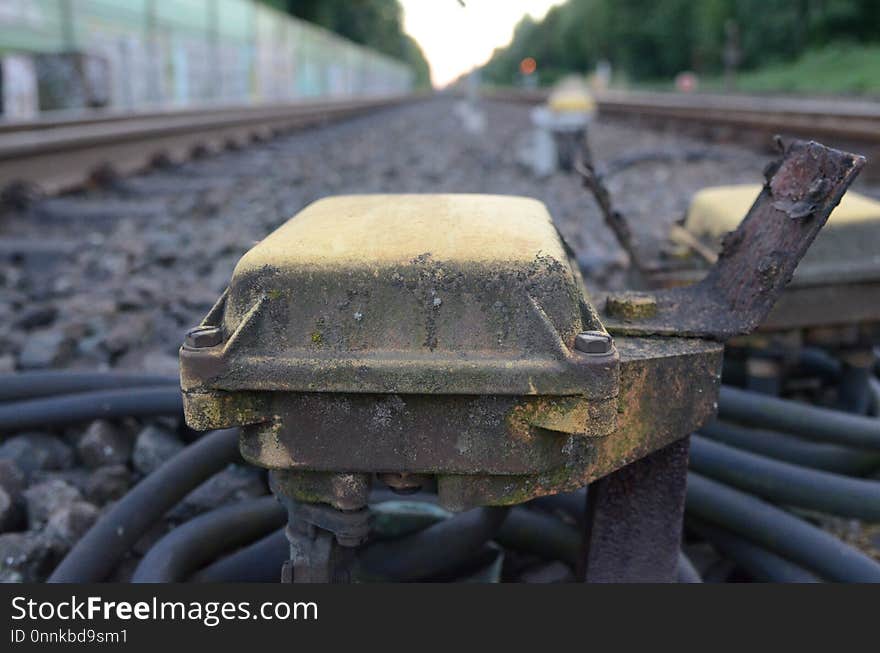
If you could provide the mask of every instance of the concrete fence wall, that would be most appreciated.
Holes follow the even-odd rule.
[[[4,118],[28,118],[28,112],[101,106],[125,110],[182,107],[207,104],[235,104],[288,101],[303,98],[349,98],[406,92],[412,85],[412,73],[404,64],[252,0],[0,0],[0,47]]]

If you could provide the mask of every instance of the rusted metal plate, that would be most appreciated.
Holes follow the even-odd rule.
[[[617,408],[617,401],[586,406],[583,414],[561,406],[560,412],[577,416],[576,434],[535,426],[541,417],[558,409],[551,404],[561,402],[554,398],[523,398],[496,395],[444,396],[391,394],[387,395],[360,394],[296,393],[287,396],[273,405],[271,421],[242,428],[242,452],[245,458],[263,466],[320,471],[509,474],[525,474],[551,470],[568,462],[566,447],[572,438],[600,437],[612,432]]]
[[[256,393],[252,396],[227,393],[232,406],[246,406],[243,410],[227,407],[215,414],[252,425],[242,428],[241,449],[246,459],[267,468],[288,470],[286,490],[302,501],[318,501],[348,507],[342,491],[355,481],[363,491],[365,476],[373,471],[422,474],[436,477],[441,502],[450,509],[463,510],[474,506],[519,503],[539,496],[577,489],[694,431],[715,412],[723,346],[719,343],[695,338],[617,338],[620,359],[620,394],[612,402],[592,402],[584,419],[590,433],[563,432],[570,411],[553,397],[390,395],[314,393]],[[200,423],[212,410],[199,409],[194,396],[188,397],[188,422],[204,428],[218,427],[228,422]],[[264,397],[263,405],[253,397]]]
[[[499,505],[519,503],[540,496],[578,489],[693,432],[715,413],[724,345],[708,340],[677,338],[624,338],[615,339],[621,358],[621,379],[616,430],[607,436],[593,439],[571,439],[567,446],[567,463],[553,470],[529,476],[438,475],[438,490],[442,504],[452,509],[460,510],[479,505]]]
[[[842,197],[840,204],[832,212],[826,224],[798,265],[790,286],[856,282],[880,280],[880,202],[851,190]],[[762,189],[760,183],[702,188],[691,199],[683,229],[694,238],[698,239],[715,257],[724,236],[737,227]],[[674,241],[682,232],[680,227],[669,235]],[[694,261],[681,260],[694,266]]]
[[[855,324],[880,324],[880,265],[880,202],[849,191],[832,213],[827,223],[798,266],[791,281],[756,332],[773,332]],[[723,234],[738,224],[742,207],[759,194],[760,185],[744,185],[703,189],[697,194],[691,204],[686,225],[694,234],[706,238],[710,244],[718,245]],[[677,259],[651,272],[648,281],[654,287],[684,286],[697,282],[705,276],[707,270],[696,267],[694,259]],[[607,310],[612,311],[620,301],[612,298]]]
[[[872,325],[880,329],[880,303],[876,299],[880,294],[880,283],[855,272],[852,279],[845,281],[838,275],[831,276],[826,283],[819,282],[807,283],[799,282],[797,277],[787,286],[755,333],[771,333],[815,328],[842,327],[849,325]],[[679,270],[658,272],[650,277],[654,286],[665,287],[685,286],[699,281],[705,274],[705,270]],[[621,301],[617,297],[613,302]]]
[[[656,315],[642,319],[622,319],[611,316],[605,321],[609,328],[618,333],[647,335],[654,334],[709,337],[723,339],[755,330],[767,316],[809,246],[864,164],[864,158],[829,148],[814,142],[795,141],[788,146],[781,161],[768,169],[764,188],[740,226],[726,237],[719,259],[702,280],[692,286],[662,290],[652,293],[656,301]]]

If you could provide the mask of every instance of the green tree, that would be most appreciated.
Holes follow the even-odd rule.
[[[550,10],[540,23],[525,18],[517,28],[511,44],[496,51],[484,69],[484,77],[491,82],[507,84],[517,80],[519,60],[528,55],[536,58],[541,81],[548,84],[567,72],[587,72],[601,59],[608,59],[618,69],[637,79],[668,78],[685,69],[716,74],[722,70],[728,23],[735,26],[739,36],[740,64],[746,69],[796,57],[809,48],[821,47],[838,40],[880,42],[880,0],[570,0]]]
[[[414,72],[417,86],[423,87],[430,84],[430,71],[429,66],[417,42],[404,32],[402,24],[402,10],[398,0],[269,0],[275,7],[286,11],[292,15],[337,33],[353,41],[364,45],[408,64]]]

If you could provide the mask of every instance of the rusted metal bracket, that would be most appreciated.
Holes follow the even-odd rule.
[[[350,583],[350,569],[355,549],[339,545],[336,536],[332,533],[301,521],[295,521],[288,526],[285,533],[291,546],[291,558],[282,566],[281,579],[283,583]]]
[[[592,194],[603,216],[605,223],[614,234],[616,239],[629,258],[631,264],[640,277],[644,276],[643,264],[635,246],[633,235],[625,216],[615,208],[609,191],[601,175],[597,173],[593,164],[583,158],[575,162],[574,169],[580,176],[584,185]]]
[[[720,256],[705,278],[692,286],[650,292],[609,296],[606,301],[604,323],[614,334],[704,337],[722,340],[752,332],[764,320],[793,273],[798,263],[866,161],[863,157],[826,147],[816,142],[794,141],[788,145],[781,160],[765,170],[766,183],[761,193],[738,228],[725,238]],[[638,310],[628,310],[635,301]]]
[[[674,582],[681,541],[681,526],[684,512],[689,443],[689,438],[684,438],[650,454],[590,484],[588,492],[584,542],[584,569],[580,570],[588,583],[654,582]]]

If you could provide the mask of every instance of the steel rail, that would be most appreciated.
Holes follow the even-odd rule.
[[[207,115],[216,116],[239,114],[243,112],[288,112],[292,109],[299,110],[319,111],[330,109],[345,103],[353,103],[389,100],[403,96],[390,95],[340,100],[324,100],[304,99],[287,102],[262,103],[258,105],[237,103],[221,104],[204,103],[175,108],[157,108],[149,107],[133,110],[107,109],[90,109],[60,110],[43,112],[37,118],[22,120],[8,120],[0,119],[0,135],[33,131],[46,131],[59,128],[81,126],[150,119],[160,119],[170,117],[195,117]]]
[[[863,143],[880,143],[880,103],[864,101],[852,101],[735,95],[606,91],[597,95],[597,105],[600,115],[651,118],[697,125],[728,127],[757,132],[832,138]],[[538,104],[547,101],[549,91],[540,90],[495,89],[486,95],[491,99],[529,104]]]
[[[48,194],[74,189],[88,182],[96,171],[108,167],[120,175],[130,174],[144,168],[161,155],[172,160],[184,160],[197,148],[219,149],[230,143],[243,143],[258,137],[267,137],[278,132],[341,120],[351,116],[417,99],[421,95],[405,95],[360,99],[245,107],[224,107],[172,112],[138,113],[127,116],[114,114],[3,125],[0,129],[0,188],[18,185],[33,186]]]
[[[799,103],[781,104],[767,104],[755,98],[753,106],[743,102],[722,106],[696,96],[684,96],[671,102],[666,98],[659,102],[656,97],[635,98],[603,97],[599,102],[599,113],[617,116],[641,116],[699,124],[706,124],[758,131],[828,137],[872,143],[880,142],[880,113],[860,112],[854,113],[845,109],[836,110],[830,107],[827,112],[803,109]]]

